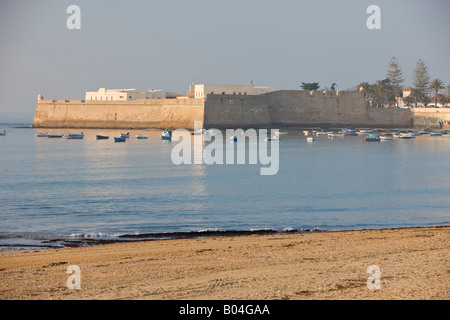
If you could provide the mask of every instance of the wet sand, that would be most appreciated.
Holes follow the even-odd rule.
[[[301,299],[433,299],[446,300],[450,298],[450,227],[351,231],[300,234],[268,235],[146,241],[86,247],[23,252],[0,253],[0,299],[158,299],[163,300],[186,299],[206,300],[221,299],[233,300],[252,299],[258,300]],[[66,284],[70,274],[66,273],[67,266],[78,265],[81,271],[81,290],[69,290]],[[366,270],[372,265],[378,266],[381,272],[380,289],[369,289],[366,282],[371,275]]]

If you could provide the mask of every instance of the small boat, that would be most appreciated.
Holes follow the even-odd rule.
[[[279,132],[275,132],[275,135],[286,135],[289,133],[287,132],[283,132],[277,131]]]
[[[345,134],[343,133],[331,133],[327,135],[331,138],[338,137],[345,137]]]
[[[77,134],[79,133],[68,133],[66,136],[67,139],[82,139],[84,138],[84,134],[83,133]]]
[[[165,130],[161,135],[161,139],[164,140],[171,140],[172,136],[172,132],[169,130]]]
[[[393,140],[393,134],[388,133],[384,133],[380,135],[380,140],[382,141],[386,141]]]
[[[115,142],[126,142],[126,138],[124,137],[114,137]]]
[[[368,129],[360,129],[359,132],[361,134],[368,134],[372,132],[372,130]]]
[[[312,142],[315,141],[315,138],[310,136],[308,136],[307,139],[308,142]]]
[[[430,132],[426,131],[419,131],[420,136],[421,135],[430,134]]]
[[[134,136],[137,138],[135,139],[148,139],[148,137],[147,136],[139,135]]]
[[[204,134],[206,130],[204,129],[199,129],[195,130],[192,134],[193,135],[200,135]]]
[[[266,137],[265,140],[268,141],[279,140],[279,137],[277,136],[273,136],[271,137]]]
[[[442,136],[442,133],[440,132],[430,132],[430,136]]]
[[[0,136],[6,136],[6,130],[2,131],[4,132],[0,132]]]
[[[237,136],[232,136],[234,137],[230,137],[229,140],[233,142],[236,142],[238,140]]]
[[[306,137],[307,136],[309,135],[309,131],[308,130],[304,130],[303,133]]]
[[[320,131],[322,132],[316,132],[316,134],[317,136],[322,135],[328,135],[334,132],[326,132]]]
[[[126,138],[126,139],[130,137],[130,134],[128,133],[124,134],[126,133],[121,133],[121,138]]]
[[[36,137],[47,137],[47,133],[36,133]]]
[[[376,142],[381,140],[381,139],[379,135],[370,133],[365,139],[365,141],[372,142],[372,141]]]
[[[109,136],[100,135],[96,135],[96,139],[99,140],[104,140],[109,139]]]
[[[398,138],[401,139],[413,139],[416,137],[412,134],[402,133],[399,136],[398,134]]]
[[[47,134],[47,138],[62,138],[63,136],[63,134]]]
[[[390,129],[390,132],[398,132],[398,129]]]

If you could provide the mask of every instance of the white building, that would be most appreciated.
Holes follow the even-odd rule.
[[[220,94],[227,95],[258,95],[270,92],[275,91],[275,89],[270,87],[258,87],[251,85],[220,85],[204,84],[194,85],[194,98],[204,98],[207,94],[211,94],[220,95]]]
[[[126,89],[111,89],[101,88],[97,91],[93,92],[86,92],[85,100],[104,100],[127,101],[139,99],[167,99],[167,94],[165,90],[148,90]]]

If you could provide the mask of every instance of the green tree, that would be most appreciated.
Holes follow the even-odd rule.
[[[383,107],[387,103],[391,104],[395,99],[390,81],[388,78],[383,80],[379,80],[374,84],[369,86],[369,88],[367,91],[369,98],[377,108]]]
[[[437,107],[438,97],[438,91],[444,89],[445,89],[444,84],[441,80],[437,79],[434,79],[431,83],[428,88],[430,90],[434,90],[435,94],[435,99],[436,105]]]
[[[425,94],[430,82],[430,78],[428,68],[425,64],[421,58],[417,63],[416,68],[414,72],[414,77],[413,84],[414,88],[415,88],[421,91],[421,93]]]
[[[410,96],[411,96],[415,103],[415,107],[417,107],[418,103],[419,102],[423,100],[426,95],[426,94],[419,89],[415,88],[412,88]]]
[[[364,96],[364,98],[366,98],[367,92],[368,92],[370,88],[370,84],[367,82],[362,82],[357,86],[359,90],[359,91],[363,92]]]
[[[439,96],[439,103],[441,103],[442,107],[445,107],[446,105],[449,101],[446,95],[444,94],[443,94]],[[437,104],[436,105],[437,107]]]
[[[386,78],[390,80],[390,84],[393,91],[394,97],[396,98],[401,96],[404,80],[404,79],[401,68],[395,57],[393,57],[390,61],[387,72],[386,73]]]
[[[301,88],[304,90],[312,91],[320,89],[318,88],[320,87],[318,82],[308,83],[306,83],[302,82]]]
[[[334,83],[332,84],[330,89],[333,91],[335,91],[337,85],[335,84],[337,83]]]
[[[413,97],[410,95],[408,96],[404,98],[403,97],[403,101],[406,105],[406,106],[410,107],[414,101]]]

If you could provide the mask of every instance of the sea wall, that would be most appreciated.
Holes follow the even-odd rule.
[[[439,127],[439,122],[443,122],[444,125],[448,125],[450,122],[450,108],[411,108],[411,112],[413,113],[414,123],[414,127]]]
[[[316,127],[395,127],[404,128],[413,126],[413,119],[411,109],[385,108],[379,109],[367,106],[362,93],[355,91],[293,91],[284,90],[258,95],[224,95],[220,94],[208,95],[203,99],[143,99],[131,101],[38,100],[32,127],[77,128],[180,128],[193,129],[194,121],[202,121],[205,128],[229,129],[238,128],[268,128],[295,127],[299,128]]]
[[[182,128],[193,129],[193,125],[194,121],[203,121],[204,99],[141,99],[133,101],[110,101],[56,100],[39,100],[33,122],[33,127],[74,128],[171,128]]]

